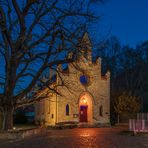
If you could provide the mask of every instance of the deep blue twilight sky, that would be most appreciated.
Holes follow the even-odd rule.
[[[148,0],[106,0],[106,2],[102,5],[98,6],[100,7],[96,10],[99,15],[100,13],[102,17],[101,22],[96,25],[97,29],[95,32],[95,37],[96,35],[99,39],[108,37],[109,35],[113,35],[117,36],[122,44],[128,44],[133,47],[138,43],[140,43],[145,40],[148,40]],[[95,30],[95,29],[96,28],[92,29]]]

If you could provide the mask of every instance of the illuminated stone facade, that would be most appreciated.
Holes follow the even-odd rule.
[[[73,63],[68,64],[68,68],[65,72],[60,66],[59,68],[62,72],[60,75],[66,86],[61,86],[57,87],[57,91],[62,95],[52,94],[46,99],[39,102],[35,105],[35,118],[36,122],[42,122],[48,125],[54,125],[61,122],[79,122],[87,124],[95,125],[110,124],[110,72],[107,72],[103,77],[101,74],[101,59],[99,58],[94,62],[92,62],[91,49],[91,44],[87,33],[86,32],[81,40],[87,42],[87,55],[84,56],[83,51],[81,56]],[[55,84],[61,84],[61,80],[57,74],[57,78]]]

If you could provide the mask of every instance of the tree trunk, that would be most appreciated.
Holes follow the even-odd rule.
[[[0,110],[0,131],[2,128],[2,112]]]
[[[3,121],[2,130],[6,130],[13,129],[13,112],[14,110],[12,106],[11,106],[4,108],[3,115]]]
[[[120,117],[118,113],[117,118],[117,122],[119,125],[120,121]]]

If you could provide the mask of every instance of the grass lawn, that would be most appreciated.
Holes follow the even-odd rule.
[[[143,136],[146,137],[144,136],[148,137],[148,132],[137,132],[135,133],[131,131],[121,131],[123,132],[118,133],[122,135],[135,136]]]
[[[38,127],[38,126],[34,124],[27,123],[25,124],[14,124],[14,126],[13,127],[17,129],[27,129],[34,128]]]

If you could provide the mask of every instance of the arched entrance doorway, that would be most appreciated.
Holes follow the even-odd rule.
[[[79,99],[79,122],[92,122],[92,115],[93,117],[92,112],[93,114],[92,110],[92,106],[93,108],[92,103],[92,96],[88,93],[86,92],[82,94]]]

